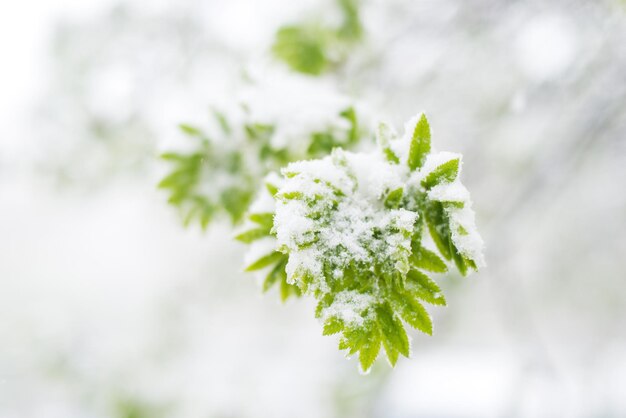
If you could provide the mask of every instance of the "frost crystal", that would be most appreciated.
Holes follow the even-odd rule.
[[[378,148],[368,153],[355,153],[337,149],[324,158],[292,163],[282,170],[282,179],[273,181],[254,208],[265,208],[263,214],[253,212],[248,216],[256,226],[262,217],[266,223],[260,233],[258,227],[245,227],[239,239],[274,244],[263,253],[256,253],[249,257],[251,270],[273,265],[264,283],[275,281],[276,270],[280,270],[283,287],[290,286],[319,300],[316,315],[324,321],[324,335],[340,333],[340,348],[353,355],[358,352],[362,369],[368,370],[383,345],[391,365],[395,364],[399,355],[409,356],[409,340],[404,327],[405,323],[428,334],[432,334],[432,321],[423,304],[446,305],[439,286],[426,274],[447,272],[447,260],[452,261],[462,275],[483,265],[482,241],[476,229],[468,191],[460,182],[461,154],[431,151],[429,124],[423,114],[407,122],[405,135],[399,138],[383,123],[377,131]],[[437,246],[438,254],[422,245],[427,233]],[[275,204],[274,208],[266,202],[271,194]]]

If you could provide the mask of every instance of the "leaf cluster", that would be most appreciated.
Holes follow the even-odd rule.
[[[342,22],[339,28],[312,22],[283,26],[277,31],[272,49],[275,56],[280,60],[284,62],[294,71],[311,75],[319,75],[329,70],[346,58],[349,47],[360,40],[363,34],[363,29],[359,15],[358,0],[337,0],[337,4],[342,15]]]
[[[374,226],[366,235],[371,238],[359,241],[368,256],[352,254],[341,244],[330,246],[323,236],[329,231],[342,231],[346,227],[336,223],[349,192],[320,173],[316,176],[299,170],[303,165],[288,166],[283,172],[283,183],[268,186],[276,204],[287,210],[297,208],[313,226],[296,237],[291,245],[280,244],[275,238],[283,227],[271,211],[249,214],[250,224],[236,238],[252,245],[259,240],[273,240],[274,246],[249,264],[248,270],[259,270],[267,266],[264,290],[279,282],[282,289],[292,287],[298,290],[280,292],[284,299],[290,295],[309,294],[318,300],[316,316],[323,320],[323,335],[339,334],[339,348],[351,355],[358,354],[362,370],[367,372],[383,348],[391,365],[395,365],[400,354],[408,358],[410,350],[409,340],[405,327],[409,326],[431,336],[434,326],[425,304],[446,305],[445,297],[430,274],[447,272],[449,262],[453,262],[463,276],[471,269],[476,270],[481,260],[461,243],[463,235],[473,234],[473,220],[465,226],[455,218],[455,213],[470,204],[467,196],[450,194],[444,200],[432,192],[436,189],[459,187],[460,156],[446,159],[432,152],[430,129],[426,116],[422,115],[411,126],[411,131],[407,132],[408,150],[402,153],[402,141],[383,123],[377,131],[378,151],[387,163],[387,169],[405,173],[405,185],[382,194],[374,205],[389,222]],[[356,188],[360,179],[352,172],[344,153],[337,151],[325,159],[347,174]],[[308,182],[314,192],[295,189],[289,184],[302,185]],[[429,235],[436,247],[429,249],[425,242]],[[298,264],[304,254],[314,259]],[[411,219],[410,224],[396,219]],[[298,206],[289,205],[296,201]]]
[[[170,165],[169,173],[159,182],[158,187],[168,192],[168,202],[179,208],[185,226],[198,222],[204,230],[215,217],[226,214],[234,225],[240,223],[260,185],[264,176],[271,171],[277,170],[292,161],[317,157],[327,155],[336,146],[351,148],[357,144],[360,138],[357,116],[354,108],[348,107],[339,114],[347,123],[347,127],[323,127],[307,134],[304,152],[295,152],[285,147],[276,147],[271,141],[277,127],[248,120],[241,126],[233,126],[226,116],[218,112],[213,112],[214,121],[218,128],[219,138],[209,136],[201,127],[185,123],[179,126],[181,133],[190,139],[190,150],[165,152],[160,157]]]
[[[270,250],[254,260],[244,267],[246,272],[256,272],[260,276],[262,291],[266,292],[274,287],[278,288],[281,301],[286,301],[290,296],[294,296],[298,297],[302,295],[300,288],[292,283],[288,283],[287,278],[286,267],[288,260],[288,255],[282,253],[276,250]],[[245,244],[253,245],[263,240],[270,240],[275,242],[273,229],[274,217],[273,211],[258,211],[247,214],[247,222],[235,236],[235,239]],[[266,177],[266,188],[260,192],[271,199],[278,189],[277,185]]]

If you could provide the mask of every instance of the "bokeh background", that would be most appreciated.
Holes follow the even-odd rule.
[[[402,359],[393,371],[382,360],[368,376],[359,375],[355,359],[346,360],[332,337],[322,337],[310,300],[293,300],[281,305],[274,294],[262,295],[253,279],[241,272],[243,247],[231,241],[232,230],[226,221],[206,229],[181,226],[180,216],[156,187],[165,170],[157,155],[180,136],[176,124],[204,115],[211,104],[227,102],[244,69],[269,59],[271,43],[279,26],[303,19],[336,20],[334,1],[238,0],[21,1],[0,4],[0,418],[305,417],[626,417],[626,2],[618,0],[474,0],[362,0],[359,13],[365,33],[341,70],[329,76],[339,89],[398,126],[418,111],[427,111],[439,149],[464,152],[464,182],[472,192],[479,227],[487,246],[487,269],[466,279],[449,274],[438,279],[448,294],[448,308],[434,308],[435,336],[412,334],[412,360]]]

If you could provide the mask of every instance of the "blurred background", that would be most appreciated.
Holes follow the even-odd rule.
[[[340,64],[324,76],[338,90],[398,126],[419,111],[427,111],[437,148],[464,153],[463,181],[472,193],[479,228],[487,245],[487,269],[466,279],[449,274],[438,278],[448,297],[447,308],[434,308],[435,336],[412,333],[412,359],[401,359],[393,371],[380,359],[370,375],[359,375],[355,359],[346,360],[332,337],[323,337],[310,300],[290,300],[283,305],[272,292],[263,296],[253,278],[241,272],[243,246],[232,241],[229,222],[215,222],[205,231],[193,226],[186,228],[157,185],[165,170],[157,155],[179,138],[178,123],[203,118],[211,104],[228,102],[244,71],[272,60],[271,47],[279,27],[308,19],[331,24],[338,20],[337,1],[236,0],[23,1],[0,4],[0,418],[305,417],[626,417],[626,3],[621,0],[517,0],[364,0],[358,4],[359,40],[342,46]]]

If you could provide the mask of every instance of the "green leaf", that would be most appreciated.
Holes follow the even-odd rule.
[[[392,132],[389,126],[384,123],[380,123],[378,127],[376,138],[379,147],[382,151],[388,161],[396,164],[400,162],[399,158],[397,156],[390,147],[390,143],[392,138]]]
[[[280,297],[282,302],[286,301],[287,300],[289,296],[293,295],[300,296],[300,292],[297,286],[287,283],[286,279],[286,275],[280,282]]]
[[[407,288],[412,294],[428,303],[435,305],[439,305],[446,306],[446,301],[441,291],[440,287],[433,280],[423,273],[416,270],[411,270],[407,275]]]
[[[274,131],[274,126],[272,125],[257,123],[247,124],[244,127],[248,138],[262,142],[268,140]],[[262,152],[260,157],[267,157],[267,155]]]
[[[275,283],[279,282],[286,281],[286,274],[285,269],[286,261],[286,257],[274,267],[266,277],[262,288],[263,292],[268,291]]]
[[[361,348],[372,340],[371,336],[373,332],[379,332],[379,331],[375,322],[369,322],[367,327],[353,328],[347,328],[343,331],[343,335],[339,344],[340,349],[348,349],[348,355],[353,355],[358,352]],[[379,345],[380,343],[380,336],[378,336]]]
[[[176,162],[181,163],[181,162],[185,162],[187,158],[186,156],[178,153],[172,152],[165,152],[160,155],[160,158],[166,161]]]
[[[307,151],[309,155],[314,156],[323,156],[328,155],[335,146],[336,146],[337,142],[333,135],[329,133],[325,132],[316,132],[311,135],[311,144]]]
[[[203,211],[200,216],[200,221],[201,227],[204,231],[207,228],[213,216],[214,210],[212,207],[205,207]]]
[[[343,22],[338,31],[338,36],[343,39],[350,41],[354,41],[359,40],[362,36],[363,29],[359,17],[358,0],[338,0],[339,5],[343,14]]]
[[[274,197],[277,193],[279,189],[278,187],[270,183],[266,182],[265,185],[266,188],[269,193]]]
[[[180,171],[175,171],[164,178],[159,182],[158,187],[161,188],[171,188],[186,187],[186,183],[195,182],[196,178],[196,172],[191,170],[186,170],[182,171],[178,170]]]
[[[478,267],[475,261],[469,258],[465,257],[464,257],[466,264],[471,268],[476,271],[478,270]]]
[[[272,228],[274,220],[274,213],[254,213],[249,215],[249,218],[251,221],[256,223],[269,231]]]
[[[383,337],[383,341],[386,341],[388,345],[406,357],[409,357],[409,341],[401,321],[395,317],[393,313],[388,306],[382,306],[377,308],[377,318]]]
[[[360,348],[359,353],[359,360],[362,371],[365,372],[369,371],[369,370],[379,354],[381,343],[380,330],[374,326],[369,336]]]
[[[203,137],[203,132],[198,128],[192,125],[188,124],[179,124],[179,129],[184,133],[187,135],[195,137]]]
[[[283,200],[299,200],[304,199],[304,195],[302,192],[298,191],[291,191],[287,192],[282,192],[276,197]]]
[[[229,135],[232,133],[232,129],[225,115],[217,110],[213,109],[213,115],[217,121],[224,134]]]
[[[323,43],[323,36],[316,30],[307,27],[293,26],[284,26],[277,31],[272,50],[276,57],[286,63],[295,71],[307,74],[318,75],[322,73],[326,68],[328,64],[328,60],[325,53],[325,46]]]
[[[331,293],[327,293],[319,300],[316,306],[315,313],[315,317],[319,319],[322,315],[324,309],[331,305],[334,299],[334,295]]]
[[[344,324],[343,323],[340,319],[335,317],[331,317],[325,322],[323,330],[323,334],[324,336],[331,335],[341,332],[344,328]]]
[[[193,207],[186,213],[188,214],[184,215],[183,224],[184,227],[188,227],[191,222],[197,215],[201,208],[197,207]]]
[[[445,212],[443,206],[440,202],[433,201],[429,201],[426,206],[424,212],[430,234],[438,249],[445,259],[450,260],[452,259],[452,253],[451,248],[452,244],[448,217]]]
[[[403,188],[401,187],[399,188],[394,190],[389,193],[385,199],[384,205],[388,208],[394,208],[394,209],[399,207],[402,200],[403,194]]]
[[[426,157],[430,151],[431,147],[431,137],[430,128],[426,117],[423,113],[415,126],[412,136],[409,152],[408,163],[409,168],[413,171],[419,168],[424,164]]]
[[[459,164],[460,161],[459,158],[455,158],[444,163],[439,166],[430,173],[428,175],[421,183],[427,190],[441,183],[446,182],[451,182],[455,180],[458,174]]]
[[[249,205],[252,198],[252,194],[251,190],[241,189],[243,188],[232,187],[221,193],[221,201],[224,208],[231,216],[233,223],[238,222],[243,216]]]
[[[450,251],[452,255],[452,258],[462,276],[466,276],[468,268],[468,264],[466,262],[466,258],[462,256],[456,247],[450,239]]]
[[[347,144],[354,144],[358,142],[360,138],[359,137],[359,129],[356,111],[353,107],[350,107],[340,113],[343,118],[347,119],[350,124],[350,130],[348,131]]]
[[[383,338],[383,346],[385,350],[388,360],[391,366],[394,367],[397,362],[399,356],[399,352],[387,339]]]
[[[245,271],[252,271],[261,269],[270,265],[278,261],[283,257],[282,253],[276,251],[267,255],[263,256],[252,263],[245,268]]]
[[[254,229],[248,230],[238,234],[233,237],[237,240],[244,243],[250,243],[256,240],[269,236],[269,230],[265,228],[256,228]]]
[[[392,302],[394,306],[394,309],[398,311],[403,320],[413,327],[429,335],[432,335],[432,321],[428,313],[422,304],[408,294],[404,293],[397,293],[392,296]]]
[[[429,271],[437,273],[445,273],[448,269],[445,263],[438,255],[422,246],[420,243],[415,243],[412,245],[413,249],[411,260],[413,266],[419,268]]]
[[[280,297],[283,302],[293,295],[297,297],[301,296],[301,292],[297,286],[287,283],[287,276],[285,271],[285,267],[287,262],[287,256],[282,255],[280,261],[274,266],[266,277],[263,283],[263,292],[266,292],[277,283],[279,284],[279,291]]]

